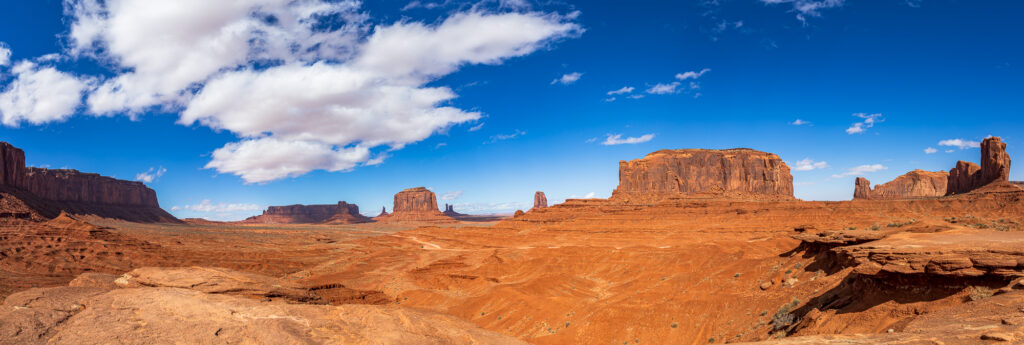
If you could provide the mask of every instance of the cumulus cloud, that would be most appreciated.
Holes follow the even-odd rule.
[[[850,127],[846,129],[846,133],[851,134],[859,134],[865,132],[869,128],[871,128],[878,122],[884,121],[881,118],[881,114],[876,113],[876,114],[856,113],[852,115],[863,119],[861,122],[854,123]]]
[[[616,90],[609,91],[608,90],[607,95],[611,95],[628,94],[632,92],[635,88],[630,86],[625,86],[621,88]]]
[[[798,161],[794,164],[793,170],[798,171],[808,171],[818,169],[824,169],[828,167],[827,162],[823,161],[817,162],[809,158],[805,158],[805,159]]]
[[[703,75],[712,70],[705,68],[699,71],[690,71],[682,73],[676,74],[675,78],[679,80],[696,79],[700,78]]]
[[[457,199],[463,195],[463,191],[462,190],[458,190],[456,191],[452,191],[445,193],[441,196],[441,200],[447,201],[449,200],[453,200]]]
[[[167,169],[162,166],[158,168],[150,167],[147,171],[138,173],[135,178],[136,181],[140,181],[146,183],[151,183],[157,180],[166,173]]]
[[[803,120],[799,118],[789,124],[799,126],[803,125],[807,125],[811,124],[811,122]]]
[[[71,17],[70,50],[73,55],[95,58],[123,72],[100,83],[86,100],[89,111],[95,114],[136,114],[153,106],[180,112],[180,125],[198,124],[233,133],[241,139],[215,150],[206,167],[242,177],[248,184],[302,175],[312,170],[342,171],[361,165],[379,164],[386,155],[371,156],[371,150],[382,146],[394,151],[456,125],[481,119],[481,113],[448,106],[457,95],[450,87],[426,85],[469,64],[499,65],[509,58],[527,55],[559,39],[577,36],[584,30],[573,21],[579,13],[564,15],[536,12],[489,12],[477,8],[453,14],[433,24],[408,21],[373,26],[358,1],[298,0],[243,0],[211,3],[201,0],[186,0],[156,3],[144,0],[99,1],[95,0],[68,0],[64,8]],[[522,8],[513,4],[502,8]]]
[[[975,148],[980,148],[980,142],[962,139],[946,139],[938,142],[938,146],[956,147],[962,150],[966,149]]]
[[[784,4],[788,4],[792,6],[792,11],[797,13],[796,18],[802,22],[806,22],[808,17],[817,17],[821,16],[821,10],[840,7],[844,5],[844,0],[761,0],[763,3],[771,5]]]
[[[38,124],[57,121],[62,121],[73,115],[88,87],[88,81],[80,79],[70,74],[59,71],[53,67],[41,66],[29,61],[22,61],[14,66],[11,70],[15,78],[0,94],[0,119],[4,125],[14,127],[23,122]]]
[[[551,83],[552,85],[557,84],[568,85],[574,83],[580,79],[583,74],[584,73],[575,72],[571,73],[565,74],[558,78],[554,79]]]
[[[867,173],[875,172],[883,170],[887,170],[888,168],[880,164],[873,164],[871,165],[862,165],[849,169],[845,172],[838,174],[832,175],[833,178],[839,178],[847,176],[851,176],[860,174]]]
[[[244,203],[222,203],[224,202],[214,203],[209,199],[205,199],[197,204],[170,207],[172,212],[188,212],[197,214],[202,218],[213,220],[239,220],[253,213],[264,209],[264,207],[256,204]]]
[[[0,43],[0,67],[5,66],[7,66],[10,62],[10,58],[12,53],[5,43],[1,42]]]
[[[630,137],[622,138],[622,134],[608,134],[607,138],[600,144],[607,146],[613,145],[630,144],[635,144],[649,142],[654,138],[655,134],[645,134],[638,137]]]
[[[927,154],[933,154],[938,152],[938,150],[932,147],[928,147],[923,151]]]

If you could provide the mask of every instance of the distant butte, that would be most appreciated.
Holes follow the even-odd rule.
[[[654,201],[675,197],[706,197],[769,200],[786,200],[793,199],[793,189],[792,178],[789,167],[775,154],[743,148],[722,150],[689,149],[657,151],[637,160],[620,162],[619,177],[619,184],[613,193],[612,200],[642,201]]]
[[[241,223],[262,224],[315,224],[319,223],[338,224],[351,224],[369,222],[370,218],[360,215],[358,205],[340,201],[336,204],[270,206],[261,215],[248,218]]]
[[[534,204],[533,209],[537,209],[546,208],[548,205],[547,199],[545,193],[541,191],[537,191],[535,194],[534,199]]]
[[[424,187],[415,187],[406,189],[394,195],[393,213],[375,217],[374,220],[385,223],[402,222],[419,222],[438,223],[455,222],[455,219],[442,213],[438,208],[435,194]]]
[[[1006,144],[1002,142],[1000,137],[990,137],[983,140],[981,144],[981,165],[970,162],[960,161],[949,171],[932,172],[920,170],[914,170],[887,183],[876,186],[872,189],[868,180],[859,176],[855,181],[854,199],[864,199],[891,200],[936,197],[966,193],[981,188],[994,182],[1008,181],[1011,159],[1005,150]]]

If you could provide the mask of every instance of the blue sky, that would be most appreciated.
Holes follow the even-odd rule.
[[[978,161],[977,143],[990,134],[1003,137],[1013,158],[1022,132],[1024,31],[1018,22],[1024,3],[1005,1],[726,0],[712,1],[481,1],[396,1],[246,0],[216,7],[197,0],[156,3],[142,0],[66,1],[5,1],[0,16],[0,139],[25,149],[29,166],[75,169],[144,182],[157,191],[162,206],[177,216],[235,220],[258,213],[267,205],[353,202],[373,216],[401,189],[425,185],[465,213],[509,212],[530,207],[534,190],[544,190],[552,202],[571,197],[608,197],[617,184],[618,163],[664,148],[752,148],[779,154],[793,169],[796,197],[808,200],[849,200],[856,175],[880,184],[912,169],[947,170],[958,160]],[[1024,180],[1022,169],[1014,168],[1010,179]]]

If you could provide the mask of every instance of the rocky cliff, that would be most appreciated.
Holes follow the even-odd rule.
[[[1006,151],[1006,144],[1002,142],[1000,137],[990,137],[983,140],[981,144],[981,165],[963,161],[958,161],[955,167],[950,171],[947,189],[947,195],[966,193],[997,181],[1008,181],[1011,162],[1010,158]]]
[[[454,210],[454,205],[446,204],[445,205],[445,211],[442,213],[446,216],[458,219],[461,218],[467,217],[469,215],[459,213],[455,211]]]
[[[613,199],[643,201],[651,201],[668,197],[689,196],[729,197],[755,199],[791,199],[793,195],[792,175],[788,166],[775,154],[742,148],[723,150],[689,149],[679,150],[663,150],[652,153],[642,159],[620,162],[619,183],[618,187],[613,193]]]
[[[357,205],[348,203],[340,200],[337,204],[303,205],[299,204],[283,206],[270,206],[261,215],[248,218],[242,223],[271,224],[306,224],[321,223],[344,224],[361,223],[369,221],[369,218],[361,215]]]
[[[876,186],[872,189],[868,180],[861,177],[856,178],[854,199],[870,199],[889,200],[946,196],[949,173],[943,171],[933,172],[921,170],[915,170],[898,177],[892,181]]]
[[[91,173],[85,173],[69,169],[48,169],[25,167],[24,151],[6,143],[0,142],[0,186],[33,206],[39,213],[49,217],[55,217],[62,211],[74,214],[88,214],[104,217],[146,222],[170,221],[177,222],[178,220],[160,208],[155,192],[140,182],[120,180]]]
[[[451,222],[455,220],[438,210],[435,193],[423,187],[408,188],[394,195],[394,199],[393,212],[376,217],[373,219],[382,222]]]
[[[548,206],[546,197],[545,193],[541,191],[537,191],[535,194],[534,200],[534,204],[533,208],[535,209],[544,208]]]

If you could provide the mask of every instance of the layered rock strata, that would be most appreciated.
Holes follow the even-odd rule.
[[[641,201],[655,201],[670,197],[701,196],[755,199],[793,199],[792,175],[789,168],[776,154],[741,148],[722,150],[689,149],[677,150],[663,150],[652,153],[641,159],[620,162],[619,185],[613,193],[613,199]]]
[[[548,205],[547,199],[545,193],[541,191],[537,191],[535,194],[534,199],[534,204],[533,208],[535,209],[546,208]]]
[[[889,200],[934,197],[944,196],[947,192],[949,173],[944,171],[933,172],[921,170],[914,170],[891,181],[871,188],[870,181],[862,177],[856,178],[854,199],[882,199]]]
[[[91,173],[85,173],[69,169],[49,169],[26,167],[23,151],[7,143],[0,143],[0,181],[2,188],[22,197],[36,208],[39,213],[49,217],[54,217],[62,211],[77,214],[90,214],[102,217],[123,219],[133,221],[153,222],[164,221],[177,222],[178,220],[160,208],[155,192],[140,182],[120,180]]]
[[[268,207],[261,215],[257,216],[251,217],[242,222],[246,223],[273,224],[306,224],[323,223],[346,224],[368,222],[369,218],[360,214],[358,206],[340,200],[337,204],[304,205],[272,206]]]
[[[453,218],[442,213],[438,208],[435,194],[424,187],[415,187],[406,189],[394,195],[394,204],[392,213],[379,216],[374,218],[374,220],[385,222],[453,222]]]
[[[981,144],[981,165],[962,161],[958,161],[956,165],[949,173],[950,177],[948,182],[947,195],[965,193],[980,188],[993,182],[1009,180],[1009,172],[1012,161],[1006,151],[1006,144],[1002,142],[1000,137],[990,137],[983,140]]]

